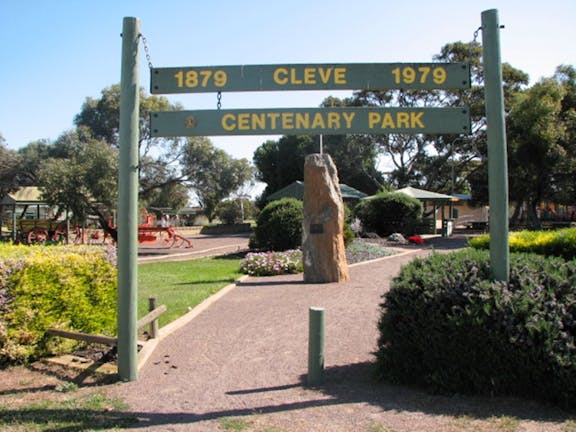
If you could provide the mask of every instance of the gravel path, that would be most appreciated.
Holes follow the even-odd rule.
[[[576,426],[561,412],[524,401],[434,396],[404,387],[374,383],[372,364],[377,336],[378,305],[391,280],[403,266],[415,257],[432,253],[430,248],[416,248],[412,246],[391,257],[351,266],[351,282],[339,284],[303,284],[301,275],[294,275],[247,279],[237,285],[182,327],[162,339],[134,382],[116,384],[106,388],[106,394],[123,398],[131,406],[127,415],[138,417],[140,421],[129,430],[164,431],[208,431],[239,430],[263,432],[356,431],[362,432],[491,430],[500,431],[575,431]],[[308,309],[312,306],[325,307],[325,384],[317,389],[305,386],[307,366]],[[433,249],[440,251],[462,246],[461,239],[439,239]]]

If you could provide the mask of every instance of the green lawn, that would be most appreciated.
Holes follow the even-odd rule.
[[[138,266],[138,316],[142,318],[148,311],[148,297],[157,297],[157,305],[166,304],[167,310],[159,319],[160,328],[181,316],[210,296],[231,283],[241,276],[240,269],[241,259],[236,257],[214,257],[183,261],[143,263]]]

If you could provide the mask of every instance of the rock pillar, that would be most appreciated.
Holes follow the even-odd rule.
[[[344,237],[344,207],[339,186],[337,170],[330,156],[326,154],[313,154],[306,157],[304,169],[304,194],[303,253],[304,281],[312,283],[345,282],[349,280],[349,275],[345,252]]]

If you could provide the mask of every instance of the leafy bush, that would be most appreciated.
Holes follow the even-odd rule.
[[[377,355],[380,375],[386,380],[427,386],[441,392],[457,392],[490,395],[513,395],[542,399],[572,406],[576,398],[576,262],[538,256],[515,254],[511,256],[510,277],[509,283],[490,280],[489,255],[483,251],[469,250],[448,255],[436,254],[426,259],[417,259],[406,266],[394,280],[390,291],[386,294],[379,323],[380,336]]]
[[[344,220],[343,237],[345,246],[347,249],[354,240],[356,236],[355,232],[353,231],[351,226],[353,222],[352,212],[346,203],[344,203]]]
[[[405,235],[415,234],[417,224],[421,221],[423,209],[420,201],[405,194],[397,193],[383,192],[372,198],[360,201],[354,209],[355,216],[360,220],[365,231],[370,232],[374,232],[380,236],[384,237],[394,233],[401,233]]]
[[[105,249],[95,247],[14,246],[0,248],[0,273],[0,365],[10,362],[25,362],[52,352],[58,352],[70,348],[75,342],[58,338],[49,338],[45,336],[46,329],[52,327],[91,333],[114,335],[116,328],[116,269]]]
[[[215,216],[219,218],[224,224],[234,224],[243,223],[244,221],[253,217],[255,213],[255,207],[253,203],[247,199],[239,198],[240,199],[226,200],[219,203],[215,210]]]
[[[515,252],[521,252],[536,253],[551,256],[558,256],[567,259],[572,259],[576,258],[576,228],[564,228],[564,229],[544,231],[531,231],[527,230],[509,233],[509,243],[510,251]],[[478,249],[489,249],[490,236],[486,234],[470,239],[469,246]]]
[[[300,248],[302,241],[303,205],[302,201],[292,198],[286,198],[273,201],[264,207],[257,218],[254,234],[250,247],[256,249],[268,251],[281,251]]]
[[[253,276],[270,276],[274,275],[299,273],[303,271],[302,254],[301,250],[290,250],[282,252],[274,252],[248,253],[241,263],[241,272]]]

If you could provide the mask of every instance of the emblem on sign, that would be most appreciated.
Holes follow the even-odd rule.
[[[194,116],[187,116],[184,123],[186,129],[193,129],[195,128],[197,124],[196,119]]]

